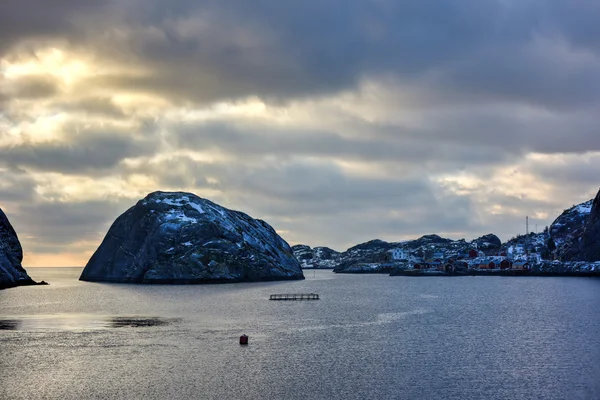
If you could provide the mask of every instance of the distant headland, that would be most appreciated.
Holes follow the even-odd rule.
[[[388,242],[376,239],[354,246],[343,252],[337,252],[327,247],[311,247],[304,245],[296,245],[291,248],[304,269],[329,269],[341,273],[389,273],[395,275],[427,276],[440,275],[503,275],[600,276],[600,190],[595,198],[565,210],[552,224],[541,232],[517,236],[504,243],[495,235],[490,233],[471,241],[443,238],[434,234],[423,236],[417,239],[400,242]]]

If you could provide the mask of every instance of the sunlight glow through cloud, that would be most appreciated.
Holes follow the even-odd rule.
[[[548,225],[564,208],[589,199],[597,192],[600,163],[600,116],[600,49],[597,7],[579,2],[575,8],[561,0],[540,8],[538,2],[449,2],[435,6],[421,2],[365,3],[356,8],[310,1],[295,5],[190,2],[114,1],[102,5],[61,1],[49,12],[36,8],[25,12],[17,1],[0,20],[0,204],[21,232],[27,265],[70,265],[83,262],[101,240],[103,231],[119,213],[154,190],[186,190],[267,221],[290,242],[329,246],[339,250],[376,238],[393,241],[434,233],[471,239],[493,231],[505,240],[520,232],[525,214],[537,225]],[[57,220],[43,220],[35,214],[56,215]]]

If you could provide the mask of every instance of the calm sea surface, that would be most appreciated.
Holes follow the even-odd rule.
[[[80,268],[29,268],[32,278],[49,281],[51,286],[27,287],[0,291],[0,399],[502,399],[600,399],[600,280],[581,278],[487,277],[391,277],[383,275],[336,275],[329,271],[305,271],[305,281],[192,286],[151,286],[78,282]],[[270,293],[320,293],[321,301],[268,301]],[[244,333],[250,336],[248,347],[238,345],[239,336]]]

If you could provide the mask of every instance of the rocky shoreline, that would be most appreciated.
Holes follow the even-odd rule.
[[[452,272],[448,272],[436,270],[422,270],[397,267],[392,270],[389,276],[537,276],[560,277],[600,277],[600,262],[574,262],[546,261],[532,265],[530,269],[499,269],[489,270],[469,269]]]
[[[234,280],[223,278],[210,278],[188,279],[153,279],[149,280],[127,279],[103,278],[99,279],[91,278],[86,278],[85,281],[99,283],[115,283],[130,284],[153,285],[193,285],[198,284],[207,285],[214,284],[235,283],[264,282],[294,280],[298,280],[302,278],[291,276],[293,277],[267,277],[259,279],[240,279]]]
[[[593,277],[600,278],[600,272],[550,272],[528,271],[524,271],[516,273],[513,271],[491,271],[487,272],[475,271],[449,273],[441,271],[431,271],[409,270],[401,270],[390,273],[390,276],[412,276],[416,277],[427,276],[449,276],[453,277],[458,276],[506,276],[529,277]]]
[[[0,285],[0,290],[18,287],[27,286],[32,286],[49,285],[47,282],[43,281],[37,282],[31,279],[29,280],[24,280],[13,282],[1,282]]]

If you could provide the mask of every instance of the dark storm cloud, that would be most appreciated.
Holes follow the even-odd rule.
[[[20,145],[5,147],[0,147],[0,165],[24,168],[47,172],[58,172],[74,174],[86,173],[97,174],[104,173],[114,167],[125,158],[151,154],[155,152],[158,144],[151,139],[136,137],[135,135],[126,133],[119,133],[112,131],[88,130],[71,135],[69,142],[59,141],[36,143],[25,143]]]
[[[600,93],[598,74],[598,6],[592,1],[546,1],[413,0],[400,2],[386,1],[308,1],[293,3],[267,0],[251,2],[233,0],[217,2],[187,1],[114,1],[109,3],[61,1],[48,6],[39,0],[3,3],[2,32],[6,42],[34,36],[58,36],[89,51],[125,62],[133,69],[137,65],[147,70],[144,76],[106,75],[95,78],[88,83],[108,87],[161,93],[175,100],[212,101],[256,95],[273,101],[332,92],[354,87],[365,76],[392,75],[409,82],[433,82],[441,90],[471,93],[491,99],[538,104],[553,108],[570,107],[599,101]]]
[[[499,6],[493,3],[440,1],[432,2],[412,1],[399,3],[375,2],[323,2],[311,1],[294,4],[266,1],[254,3],[231,1],[212,5],[178,2],[183,9],[146,6],[142,17],[138,17],[139,25],[144,26],[153,21],[152,27],[163,33],[159,41],[145,33],[133,35],[128,47],[143,65],[154,70],[150,76],[134,79],[116,76],[103,78],[102,84],[120,87],[166,91],[172,96],[182,96],[202,101],[258,95],[275,100],[335,91],[354,86],[362,77],[369,74],[392,73],[412,79],[464,58],[495,37],[496,33],[488,29],[496,23]],[[207,24],[207,28],[186,36],[184,27]],[[515,24],[512,31],[520,31]]]
[[[102,8],[99,1],[93,0],[1,0],[0,5],[0,54],[5,50],[23,40],[34,39],[66,38],[74,34],[71,22],[74,17],[81,14],[97,11]]]
[[[593,52],[600,57],[600,24],[597,23],[600,19],[600,3],[594,0],[555,0],[557,1],[544,2],[548,13],[548,19],[546,23],[553,29],[559,33],[571,44],[580,49]]]

